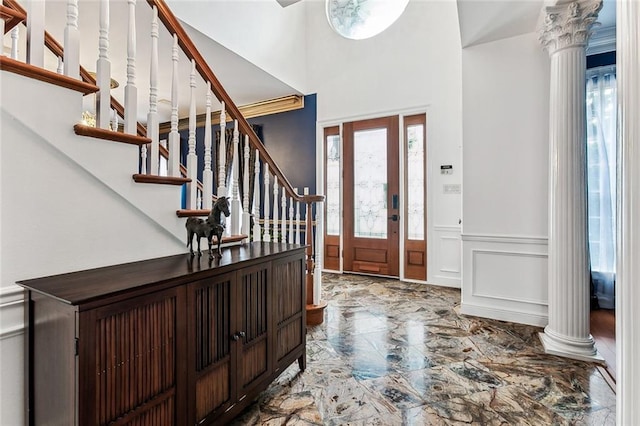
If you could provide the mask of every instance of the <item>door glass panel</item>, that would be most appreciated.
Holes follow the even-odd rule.
[[[328,135],[326,142],[327,143],[326,176],[326,235],[339,235],[340,231],[340,140],[339,135]]]
[[[387,234],[387,141],[387,128],[354,132],[354,236],[360,238],[370,238],[387,239]]]
[[[424,240],[424,223],[425,212],[424,187],[424,176],[425,172],[424,159],[424,125],[412,125],[407,127],[407,230],[407,238],[411,240]]]

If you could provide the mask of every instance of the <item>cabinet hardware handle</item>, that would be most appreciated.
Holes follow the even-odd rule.
[[[246,334],[243,330],[232,335],[231,337],[233,341],[237,341],[241,338],[243,338],[247,335]]]

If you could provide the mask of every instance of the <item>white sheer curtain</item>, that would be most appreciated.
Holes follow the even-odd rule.
[[[614,295],[615,267],[616,167],[616,124],[617,120],[616,103],[616,84],[615,67],[604,67],[588,71],[586,93],[588,187],[588,228],[592,276],[600,308],[613,309],[615,305]]]

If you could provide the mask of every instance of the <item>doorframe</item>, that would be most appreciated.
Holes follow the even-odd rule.
[[[428,124],[431,108],[429,104],[395,110],[386,110],[364,114],[331,118],[316,122],[316,188],[320,188],[324,192],[325,147],[324,134],[324,127],[338,126],[340,138],[340,166],[341,176],[344,172],[344,136],[343,123],[348,122],[365,120],[394,115],[399,115],[399,133],[398,137],[400,153],[404,152],[405,147],[404,124],[404,116],[426,114]],[[431,164],[432,154],[432,145],[427,141],[432,140],[430,126],[426,125],[426,154],[427,158],[425,174],[426,183],[425,190],[426,213],[427,217],[425,233],[427,249],[426,253],[427,275],[424,280],[405,279],[404,257],[405,221],[404,214],[400,214],[399,235],[400,240],[399,267],[399,279],[407,282],[424,283],[429,283],[432,267],[431,261],[432,257],[431,253],[433,233],[433,207],[432,196],[433,192],[432,183],[433,165]],[[319,221],[317,225],[321,227],[317,234],[320,241],[316,243],[316,261],[319,265],[321,271],[344,273],[342,252],[340,258],[340,271],[326,270],[323,265],[324,255],[324,215]],[[404,182],[405,166],[404,157],[401,153],[399,160],[399,172],[400,176],[399,189],[399,201],[402,212],[405,207],[405,186]],[[340,240],[341,252],[344,245],[344,226],[343,222],[344,204],[344,178],[340,179],[340,207],[341,211],[340,224]]]

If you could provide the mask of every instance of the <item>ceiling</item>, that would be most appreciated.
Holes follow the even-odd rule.
[[[515,0],[511,1],[497,0],[457,0],[462,48],[536,31],[543,7],[547,4],[557,2],[549,0]],[[599,14],[600,29],[615,26],[615,0],[603,0],[603,8]]]

